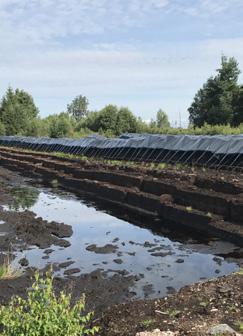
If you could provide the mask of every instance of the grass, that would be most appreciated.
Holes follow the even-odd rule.
[[[243,322],[238,322],[238,327],[240,332],[243,332]]]
[[[174,318],[179,316],[181,313],[181,311],[179,310],[174,309],[170,309],[165,312],[170,318]]]
[[[141,327],[145,328],[149,328],[155,321],[152,319],[148,319],[144,320],[140,323]]]
[[[240,268],[236,273],[236,274],[241,275],[243,275],[243,268]]]
[[[2,265],[0,265],[0,280],[9,279],[13,279],[19,277],[21,275],[21,271],[18,269],[14,268],[11,264],[10,258],[8,255],[4,260]]]

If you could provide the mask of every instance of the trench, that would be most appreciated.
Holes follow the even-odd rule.
[[[16,170],[27,176],[41,177],[47,182],[54,180],[62,187],[79,195],[90,194],[97,199],[105,201],[112,207],[120,208],[123,213],[131,212],[139,217],[140,222],[155,217],[170,227],[177,225],[179,231],[187,230],[215,236],[232,242],[243,247],[243,227],[242,223],[243,209],[243,188],[241,175],[227,174],[212,170],[205,173],[201,170],[197,172],[190,170],[175,171],[165,170],[156,173],[142,170],[137,167],[131,170],[124,167],[109,166],[95,162],[86,162],[53,156],[45,153],[26,152],[10,149],[0,148],[0,160],[2,165],[10,169]]]
[[[62,158],[43,153],[24,152],[0,148],[0,165],[17,175],[26,176],[31,179],[12,187],[15,203],[1,205],[5,213],[16,212],[16,220],[21,212],[25,213],[26,209],[37,218],[42,219],[34,225],[42,225],[41,221],[63,223],[72,227],[72,233],[69,238],[64,236],[67,243],[65,247],[57,244],[41,248],[38,243],[31,245],[27,243],[15,249],[15,258],[12,266],[19,266],[20,259],[26,259],[29,267],[44,268],[51,264],[56,276],[69,281],[70,277],[80,280],[83,275],[99,272],[106,275],[102,287],[96,288],[97,282],[93,285],[91,299],[96,298],[95,303],[103,301],[102,307],[132,299],[157,298],[170,294],[189,284],[229,274],[237,270],[242,262],[243,228],[242,224],[243,204],[243,188],[241,176],[216,172],[172,171],[151,172],[123,167],[109,167],[102,163],[86,162]],[[130,292],[125,294],[114,295],[125,281]],[[0,223],[0,242],[2,237],[6,223]],[[110,279],[116,283],[110,295]],[[107,295],[113,296],[112,302],[106,302]],[[93,281],[93,274],[84,284]],[[25,270],[28,266],[20,266]]]
[[[15,202],[10,207],[7,203],[4,207],[4,211],[12,211],[19,213],[27,209],[48,222],[54,221],[71,225],[73,233],[68,240],[71,245],[65,248],[53,245],[47,250],[42,249],[35,246],[28,246],[17,253],[12,265],[16,266],[23,257],[27,259],[30,265],[41,269],[51,264],[55,266],[55,276],[65,277],[65,271],[75,269],[80,270],[74,276],[90,273],[97,270],[106,272],[108,277],[118,273],[123,276],[133,276],[135,280],[130,286],[129,291],[134,299],[153,298],[162,297],[177,290],[189,284],[229,274],[237,270],[239,260],[226,258],[240,250],[234,244],[218,239],[209,239],[204,241],[193,236],[176,234],[173,230],[166,233],[156,233],[148,222],[145,228],[130,220],[124,220],[108,212],[106,207],[86,197],[77,197],[71,193],[52,188],[46,188],[41,185],[33,186],[36,182],[32,181],[31,185],[19,186],[12,188],[12,192],[15,196]],[[71,264],[64,268],[58,266],[66,262]]]

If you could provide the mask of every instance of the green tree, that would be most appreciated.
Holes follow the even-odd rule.
[[[97,111],[89,111],[87,115],[84,120],[81,120],[77,125],[77,126],[76,130],[78,131],[82,128],[87,128],[95,132],[98,132],[99,128],[99,114],[101,114]]]
[[[0,121],[0,136],[3,135],[5,135],[5,128],[4,124]]]
[[[188,110],[190,115],[190,122],[195,126],[201,127],[204,123],[208,123],[210,125],[225,124],[232,123],[233,119],[233,104],[235,92],[238,88],[237,82],[240,72],[237,61],[233,57],[229,58],[222,56],[221,61],[221,67],[217,69],[217,73],[215,77],[210,77],[200,90],[197,93],[192,104]]]
[[[39,137],[49,136],[49,123],[47,120],[47,118],[42,119],[39,117],[32,119],[26,126],[26,129],[24,133],[24,135],[28,136]]]
[[[165,129],[170,127],[170,123],[168,117],[168,115],[161,109],[159,109],[156,116],[156,126],[161,129]]]
[[[114,134],[115,134],[116,130],[116,125],[118,113],[118,109],[117,106],[113,105],[107,105],[100,111],[97,117],[97,124],[98,130],[106,132],[108,130]]]
[[[137,125],[137,121],[136,118],[130,110],[126,107],[121,107],[118,112],[117,116],[116,125],[116,135],[119,135],[126,132],[130,132],[131,133],[136,132]]]
[[[34,103],[33,98],[26,92],[22,90],[17,89],[14,91],[10,86],[6,93],[1,102],[0,107],[0,121],[4,124],[6,135],[24,134],[28,124],[38,116],[38,110]]]
[[[63,112],[57,115],[53,115],[48,117],[49,129],[49,136],[55,138],[64,137],[68,137],[72,135],[72,131],[73,131],[71,122],[70,117],[67,113]]]
[[[71,104],[67,105],[67,112],[73,116],[77,121],[81,119],[85,116],[86,116],[88,112],[88,108],[89,102],[87,98],[84,96],[80,95],[73,99],[73,100]]]
[[[232,121],[233,126],[237,126],[243,123],[243,85],[242,85],[240,86],[239,86],[238,90],[236,90],[233,101],[233,123]]]

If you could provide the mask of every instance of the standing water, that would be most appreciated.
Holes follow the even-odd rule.
[[[55,193],[47,189],[39,188],[21,189],[12,190],[16,195],[17,204],[10,210],[21,211],[27,208],[43,219],[67,224],[72,226],[73,232],[72,236],[67,239],[71,245],[66,248],[51,246],[52,252],[47,256],[42,249],[35,247],[26,250],[19,255],[15,262],[24,256],[28,259],[30,266],[44,268],[48,263],[57,264],[67,261],[74,261],[68,268],[79,268],[80,272],[76,274],[89,273],[97,269],[107,271],[111,276],[116,272],[126,275],[133,275],[138,278],[132,290],[136,293],[136,297],[141,298],[147,297],[152,298],[164,296],[169,292],[195,282],[228,274],[236,270],[239,266],[234,262],[229,262],[223,258],[215,255],[234,251],[236,246],[216,239],[204,244],[189,238],[182,243],[154,233],[148,229],[141,228],[138,226],[110,215],[95,208],[94,204],[76,198],[68,193]],[[63,271],[59,270],[57,274],[64,277]]]

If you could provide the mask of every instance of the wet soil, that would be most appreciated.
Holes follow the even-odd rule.
[[[70,272],[74,269],[71,268],[68,277],[55,277],[54,282],[54,287],[57,294],[61,291],[64,291],[72,294],[72,303],[76,302],[85,292],[86,311],[95,311],[97,317],[108,307],[124,302],[133,297],[135,294],[129,291],[130,286],[134,283],[134,276],[126,276],[116,273],[111,276],[107,276],[107,272],[99,270],[94,271],[88,274],[83,274],[79,276],[72,276],[77,272]],[[10,298],[14,295],[18,295],[22,297],[26,297],[26,289],[30,287],[33,282],[33,278],[35,270],[34,268],[28,268],[20,277],[13,279],[0,280],[0,304],[5,304],[9,302]],[[53,265],[53,270],[57,270],[58,266]],[[45,274],[45,269],[41,273]]]
[[[214,280],[185,287],[176,294],[170,295],[162,299],[132,302],[125,304],[114,306],[103,314],[99,322],[102,327],[101,336],[133,336],[138,332],[148,330],[160,329],[162,331],[177,331],[180,335],[205,336],[209,327],[219,324],[229,324],[234,330],[241,331],[243,318],[243,272]]]
[[[64,289],[72,293],[74,302],[85,292],[87,304],[87,310],[95,310],[97,322],[102,328],[100,335],[104,336],[127,335],[134,335],[138,331],[159,328],[164,331],[168,329],[178,331],[183,335],[204,335],[207,326],[217,323],[228,323],[236,329],[235,324],[242,320],[243,312],[243,303],[242,292],[243,286],[242,275],[232,275],[207,282],[185,287],[180,292],[161,299],[133,301],[136,295],[131,289],[135,283],[142,275],[136,276],[128,274],[126,271],[114,270],[112,277],[109,270],[97,269],[89,273],[80,274],[80,269],[73,265],[72,261],[64,261],[58,264],[53,264],[54,272],[63,269],[67,277],[55,277],[55,288],[57,292]],[[25,184],[26,179],[17,174],[0,167],[0,218],[3,222],[0,227],[4,235],[0,235],[0,251],[6,253],[11,252],[13,259],[16,252],[26,249],[34,245],[44,249],[47,259],[53,252],[51,247],[56,246],[64,248],[71,244],[67,238],[72,236],[72,226],[54,221],[49,222],[27,210],[11,211],[16,208],[16,199],[18,192],[13,193],[10,191],[18,185]],[[26,289],[30,286],[35,269],[27,265],[26,260],[22,260],[26,270],[18,279],[0,280],[0,303],[7,303],[12,295],[17,295],[25,296]],[[90,253],[106,255],[117,253],[118,238],[114,238],[111,244],[89,244],[86,248]],[[130,240],[130,246],[137,245],[147,248],[149,253],[158,259],[170,256],[171,251],[164,251],[164,247],[150,242],[138,243]],[[124,260],[118,255],[112,257],[115,264],[120,265]],[[144,286],[144,292],[150,294],[153,290],[150,284]],[[184,260],[183,256],[177,258],[175,263],[179,266],[183,265]],[[174,293],[176,289],[167,287],[169,293]],[[4,258],[1,252],[0,261]],[[218,257],[218,263],[223,261]],[[135,252],[129,252],[134,256]],[[29,179],[29,184],[33,183]]]
[[[21,209],[22,203],[17,206],[16,199],[17,191],[21,190],[20,185],[32,184],[32,181],[25,178],[14,172],[0,168],[0,184],[1,188],[0,197],[0,216],[1,222],[0,229],[3,235],[0,235],[0,265],[8,258],[14,261],[16,254],[34,246],[43,249],[44,254],[48,257],[54,250],[49,247],[58,246],[64,248],[70,246],[70,241],[63,239],[71,236],[73,232],[71,226],[58,222],[44,220],[40,217],[36,217],[35,213],[28,210]],[[97,314],[104,310],[108,306],[127,300],[135,295],[129,289],[134,282],[134,276],[123,273],[113,272],[113,275],[106,271],[99,269],[86,274],[77,275],[81,270],[71,266],[75,261],[63,261],[63,263],[52,264],[53,272],[57,272],[61,269],[66,269],[66,278],[56,276],[54,286],[57,292],[64,290],[72,293],[73,302],[79,299],[84,292],[86,296],[86,310],[95,310]],[[19,277],[12,279],[0,280],[0,304],[6,304],[13,295],[19,295],[25,297],[27,288],[31,285],[36,268],[34,267],[28,267],[29,261],[26,257],[19,259],[19,264],[24,267]],[[116,250],[115,245],[108,245],[103,247],[91,247],[91,250],[97,253],[110,253]],[[44,274],[48,266],[41,271]]]
[[[40,218],[36,218],[35,214],[27,210],[21,212],[11,211],[12,207],[15,203],[15,196],[11,193],[10,188],[14,183],[24,181],[21,177],[6,170],[1,168],[0,173],[0,183],[1,187],[0,200],[0,217],[3,224],[1,224],[1,232],[4,232],[4,235],[0,235],[0,246],[2,251],[10,251],[12,252],[17,249],[19,250],[27,245],[35,245],[41,248],[46,248],[55,245],[65,247],[69,246],[69,242],[63,238],[70,237],[72,234],[72,230],[71,226],[62,223],[48,222]],[[8,208],[5,204],[9,204]]]

